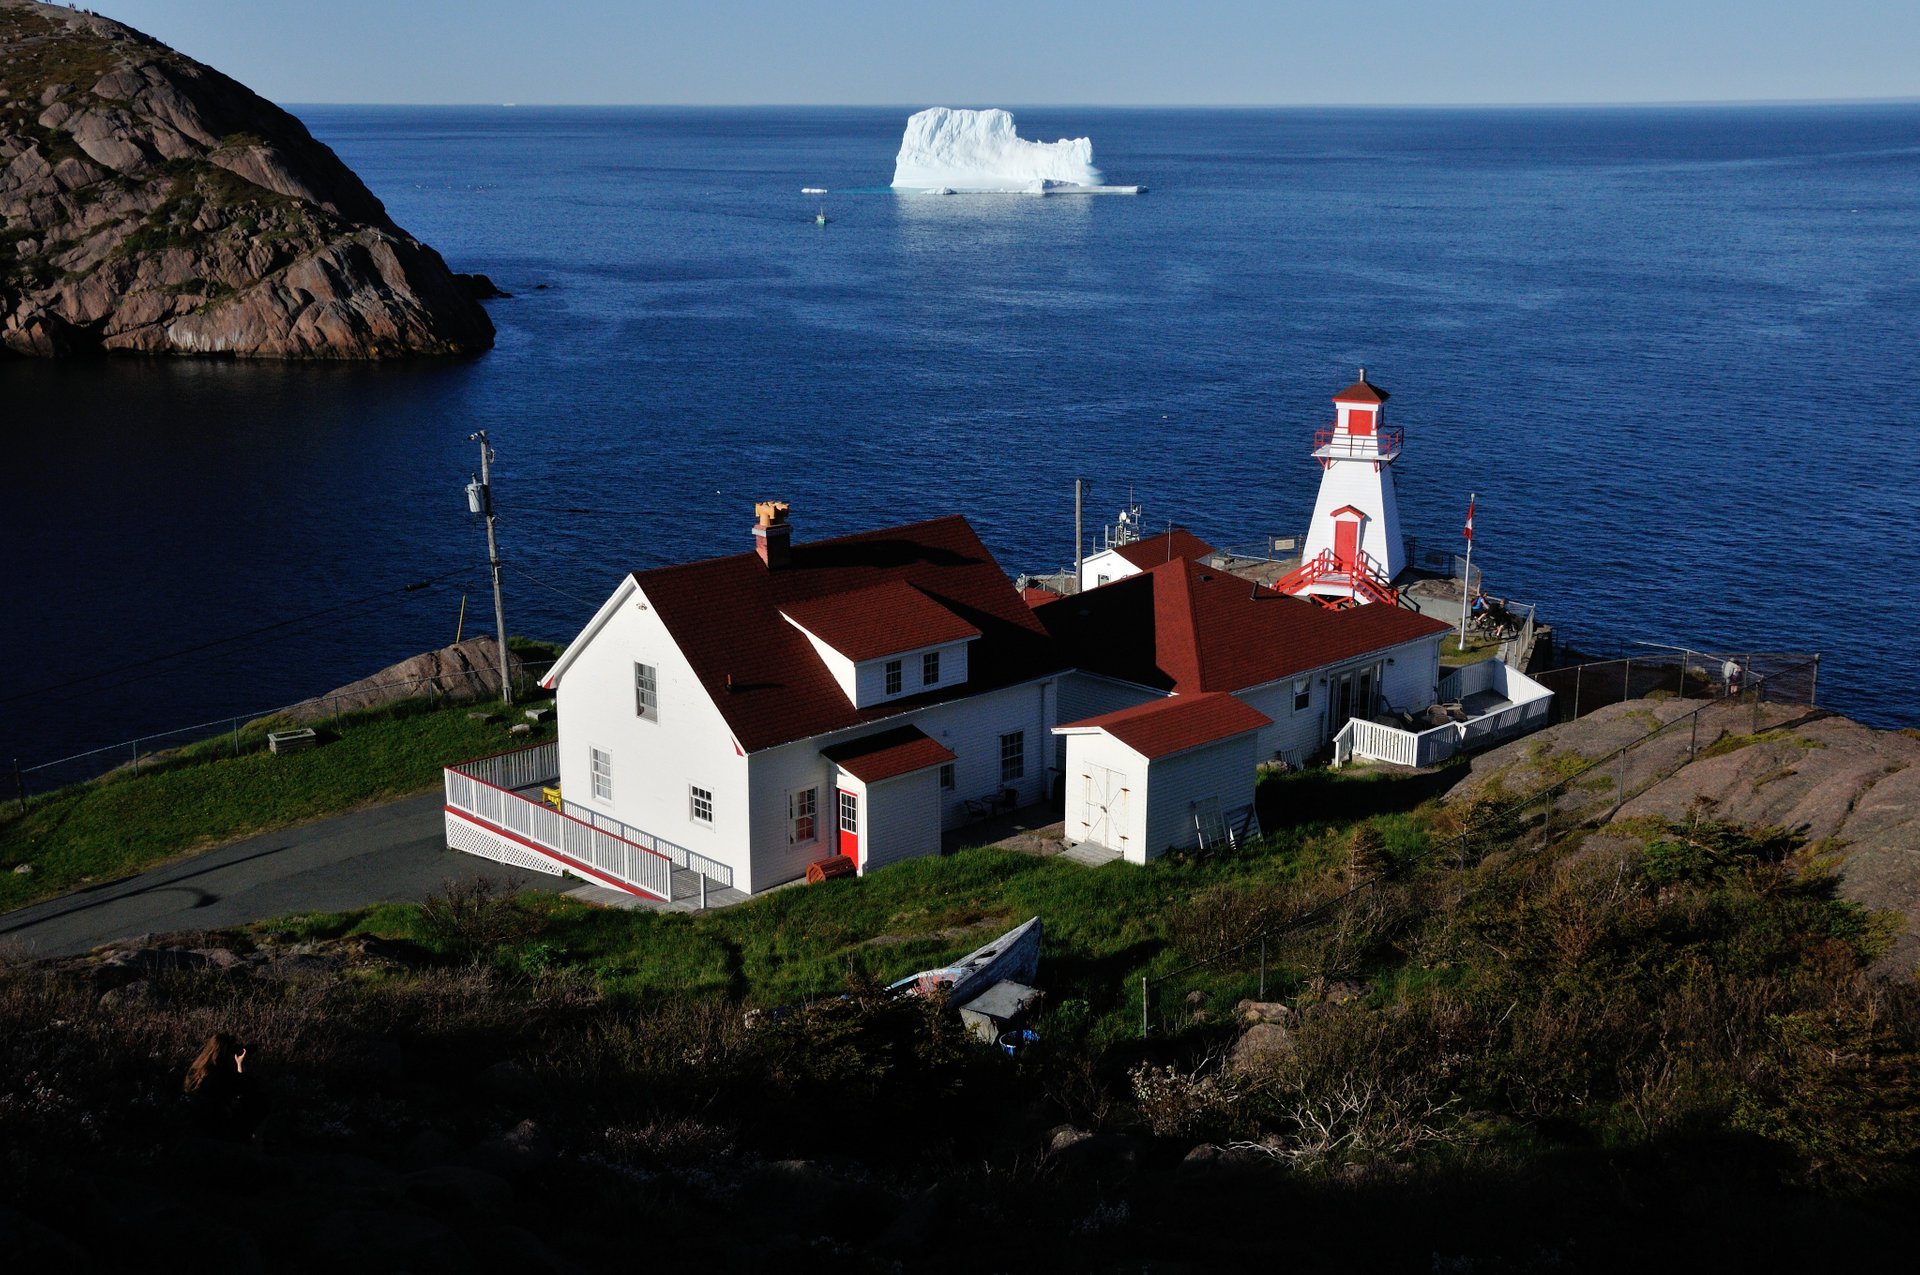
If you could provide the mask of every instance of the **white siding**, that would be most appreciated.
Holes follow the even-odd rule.
[[[1216,798],[1223,813],[1252,803],[1256,776],[1254,732],[1249,733],[1155,760],[1150,766],[1148,780],[1148,814],[1142,848],[1147,858],[1157,857],[1170,849],[1184,849],[1197,845],[1194,817],[1194,803]]]
[[[1102,730],[1066,735],[1067,753],[1064,836],[1069,843],[1090,842],[1120,853],[1132,862],[1145,863],[1145,832],[1148,761]]]
[[[821,755],[822,749],[904,725],[914,725],[956,754],[956,785],[950,793],[938,790],[938,768],[927,771],[937,796],[938,821],[931,844],[937,849],[939,828],[957,826],[967,820],[966,799],[988,797],[1000,790],[999,736],[1019,729],[1025,732],[1026,774],[1015,786],[1021,805],[1038,801],[1050,791],[1050,730],[1058,722],[1054,681],[1050,679],[911,710],[890,718],[753,753],[750,757],[753,861],[749,889],[756,892],[803,875],[807,862],[834,851],[823,846],[789,847],[786,843],[786,793],[811,783],[820,784],[825,802],[836,768]]]
[[[1360,533],[1360,549],[1382,563],[1390,580],[1404,568],[1405,560],[1391,463],[1334,457],[1325,466],[1303,552],[1303,562],[1335,546],[1332,511],[1351,505],[1368,515]],[[1340,405],[1341,421],[1347,420],[1348,407]],[[1384,412],[1375,415],[1383,424]]]
[[[967,678],[969,640],[943,645],[920,647],[882,659],[867,661],[855,666],[855,706],[864,708],[891,699],[907,698],[930,688],[921,681],[921,656],[936,650],[941,654],[940,680],[932,686],[947,687],[964,682]],[[900,660],[902,672],[901,690],[890,696],[885,689],[885,665],[895,659]]]
[[[1194,817],[1194,803],[1214,798],[1224,814],[1252,803],[1256,778],[1255,732],[1250,732],[1150,762],[1102,730],[1069,734],[1064,836],[1070,843],[1089,842],[1120,852],[1129,862],[1144,863],[1170,850],[1197,845]]]
[[[941,847],[939,771],[935,768],[889,779],[868,786],[863,811],[862,873],[905,859],[939,854]]]
[[[1118,581],[1140,573],[1140,569],[1121,556],[1116,550],[1108,549],[1096,553],[1084,559],[1080,579],[1081,590],[1096,588],[1103,584]]]
[[[1058,683],[1058,724],[1069,724],[1164,697],[1164,693],[1134,684],[1099,675],[1075,671],[1063,674]],[[1055,737],[1054,765],[1064,772],[1067,768],[1066,755],[1066,737]]]
[[[556,702],[561,729],[559,752],[560,777],[565,798],[732,866],[736,885],[746,885],[750,847],[746,760],[737,754],[730,731],[687,661],[637,587],[629,585],[603,628],[581,649],[558,683]],[[637,716],[633,666],[637,661],[656,668],[658,721]],[[590,768],[590,749],[599,749],[612,756],[612,801],[594,799]],[[714,793],[714,824],[695,823],[689,810],[689,786],[697,785]]]
[[[1325,723],[1330,679],[1347,670],[1377,663],[1382,666],[1381,693],[1390,707],[1403,712],[1418,712],[1435,701],[1439,678],[1439,645],[1441,634],[1317,668],[1308,672],[1309,707],[1294,711],[1293,677],[1235,692],[1238,699],[1272,719],[1273,725],[1259,731],[1255,757],[1262,762],[1282,758],[1298,766],[1327,742]]]

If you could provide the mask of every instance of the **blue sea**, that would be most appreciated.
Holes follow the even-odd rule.
[[[1640,640],[1712,649],[1822,650],[1822,701],[1878,725],[1920,722],[1916,380],[1920,380],[1920,103],[1834,106],[1520,110],[1019,110],[1025,137],[1090,136],[1108,181],[1150,186],[1143,197],[896,197],[882,192],[908,109],[294,108],[417,236],[515,295],[490,303],[499,345],[483,358],[377,367],[150,361],[0,365],[14,676],[0,703],[0,761],[23,764],[310,695],[452,638],[464,592],[469,629],[491,629],[483,527],[465,512],[478,428],[492,436],[510,632],[567,639],[628,569],[746,549],[754,499],[787,498],[802,539],[960,510],[1011,570],[1055,569],[1072,558],[1072,478],[1091,482],[1090,531],[1128,500],[1225,545],[1302,531],[1320,475],[1307,453],[1335,392],[1364,364],[1408,439],[1397,482],[1406,530],[1426,546],[1457,548],[1469,492],[1478,493],[1476,556],[1490,592],[1536,603],[1564,641],[1607,652]],[[826,228],[801,186],[828,186]]]

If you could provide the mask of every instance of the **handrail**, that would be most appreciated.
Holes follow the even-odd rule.
[[[1364,459],[1375,459],[1398,452],[1403,449],[1404,431],[1399,428],[1381,429],[1371,434],[1356,434],[1340,429],[1336,426],[1315,431],[1315,453],[1324,450]]]

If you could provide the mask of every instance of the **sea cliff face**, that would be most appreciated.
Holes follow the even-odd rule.
[[[296,119],[235,81],[131,29],[93,14],[19,0],[0,0],[0,351],[45,356],[107,351],[256,357],[351,359],[478,352],[491,346],[494,330],[466,278],[452,273],[437,253],[397,226],[367,187]]]

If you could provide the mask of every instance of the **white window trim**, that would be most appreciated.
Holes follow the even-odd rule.
[[[788,844],[792,846],[817,844],[821,838],[819,802],[820,785],[816,784],[789,791],[788,797],[788,811],[787,822]],[[810,815],[813,825],[812,836],[802,839],[797,834],[796,827],[801,815],[797,809],[798,799],[807,795],[812,797],[812,808]]]
[[[937,686],[940,682],[942,673],[941,658],[942,652],[938,649],[921,653],[921,686]],[[931,662],[932,678],[926,676]]]
[[[704,788],[690,782],[688,786],[689,812],[689,821],[696,826],[712,829],[715,825],[716,804],[712,790]],[[700,817],[699,811],[702,798],[702,793],[708,814],[704,819]]]
[[[657,723],[659,719],[659,672],[658,667],[635,660],[634,665],[634,682],[636,717]],[[651,689],[643,689],[641,683],[641,669],[646,669]]]
[[[613,757],[610,751],[589,745],[589,756],[590,792],[594,801],[609,805],[613,804]],[[603,777],[605,782],[605,793],[601,791]],[[604,758],[604,776],[600,765]]]
[[[1310,676],[1293,678],[1290,689],[1291,712],[1305,711],[1311,708],[1312,679]],[[1300,701],[1303,693],[1307,702],[1303,705]]]
[[[1000,734],[1000,782],[1004,785],[1013,784],[1023,781],[1025,777],[1025,733],[1023,729]],[[1018,773],[1008,775],[1009,760],[1008,740],[1017,740],[1019,744],[1017,757],[1019,766]]]
[[[882,663],[883,694],[890,697],[901,695],[904,691],[904,658],[893,658]]]

